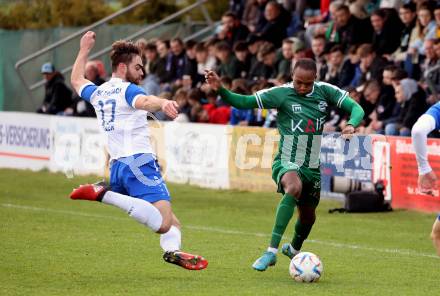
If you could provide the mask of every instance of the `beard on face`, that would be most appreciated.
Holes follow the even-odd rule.
[[[127,70],[126,79],[129,82],[133,83],[137,85],[139,85],[141,81],[141,77],[136,75],[135,73],[134,75],[129,71],[131,70]]]

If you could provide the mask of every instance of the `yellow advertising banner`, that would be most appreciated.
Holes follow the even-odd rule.
[[[271,169],[273,158],[278,148],[279,138],[278,130],[258,127],[238,127],[232,127],[229,159],[229,170],[230,188],[234,189],[252,191],[256,192],[261,191],[276,191],[276,186],[271,176]]]

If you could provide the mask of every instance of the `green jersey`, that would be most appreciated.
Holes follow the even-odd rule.
[[[347,92],[325,82],[315,82],[312,91],[306,95],[299,95],[295,90],[292,83],[263,90],[258,91],[255,95],[259,109],[277,109],[278,113],[277,118],[278,129],[281,137],[279,145],[279,149],[276,159],[280,158],[283,162],[287,162],[300,167],[304,166],[316,170],[319,166],[321,139],[323,128],[329,114],[329,107],[332,105],[341,108],[345,101],[350,99]]]

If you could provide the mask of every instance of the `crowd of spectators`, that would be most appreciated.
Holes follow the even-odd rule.
[[[377,133],[391,135],[408,136],[417,118],[439,100],[440,80],[440,5],[435,1],[401,1],[397,0],[369,1],[358,0],[354,1],[328,0],[316,1],[230,0],[230,10],[224,13],[214,36],[203,42],[188,41],[184,42],[179,37],[168,40],[137,40],[145,66],[145,76],[141,85],[148,93],[178,101],[181,111],[176,121],[272,127],[276,126],[276,110],[238,110],[227,105],[204,82],[204,69],[214,69],[221,77],[224,85],[236,93],[249,94],[261,89],[284,84],[291,80],[290,67],[298,58],[309,57],[316,61],[318,68],[318,80],[330,83],[348,91],[351,97],[358,101],[367,113],[360,128],[360,133]],[[74,96],[70,104],[53,102],[46,94],[45,102],[39,112],[88,116],[94,116],[93,109]],[[341,131],[346,121],[346,116],[337,109],[332,109],[324,131]],[[95,62],[89,64],[88,78],[98,84],[103,83]],[[166,115],[159,113],[155,114],[158,119],[167,120]],[[51,88],[50,78],[46,89]]]

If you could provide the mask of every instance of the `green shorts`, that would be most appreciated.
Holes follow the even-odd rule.
[[[297,173],[302,182],[302,189],[301,196],[298,198],[297,205],[306,205],[311,206],[316,208],[318,205],[320,200],[321,180],[320,169],[312,169],[305,167],[300,167],[293,163],[284,163],[279,159],[275,159],[272,166],[272,177],[276,184],[278,188],[277,192],[285,194],[284,189],[281,183],[281,179],[284,174],[288,172],[293,171]]]

